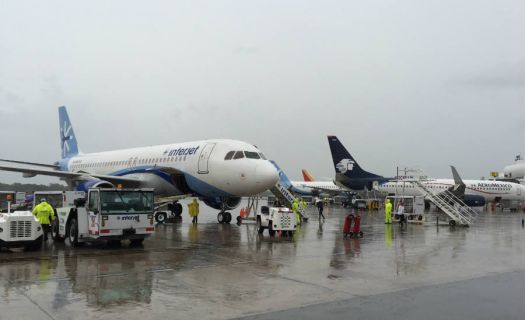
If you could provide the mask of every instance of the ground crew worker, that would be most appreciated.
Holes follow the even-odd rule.
[[[196,223],[198,222],[199,208],[199,204],[197,200],[198,199],[193,199],[193,201],[192,202],[188,204],[189,212],[190,217],[192,217],[192,223]]]
[[[385,206],[385,224],[391,224],[392,222],[392,204],[389,198],[388,200],[387,198]]]
[[[317,201],[316,205],[318,209],[319,218],[319,222],[320,221],[322,217],[324,222],[326,220],[324,215],[323,214],[324,206],[324,202],[322,200],[318,200],[320,201]]]
[[[301,214],[302,218],[305,213],[308,206],[308,205],[304,199],[302,199],[300,200]]]
[[[398,215],[400,220],[399,221],[401,226],[403,226],[404,223],[406,223],[405,208],[403,202],[401,201],[398,205],[397,211],[397,215]]]
[[[55,220],[54,210],[52,206],[48,203],[45,198],[41,198],[40,203],[34,208],[32,212],[37,218],[42,227],[44,235],[44,241],[48,241],[48,234],[51,230],[51,225],[50,227],[51,222]]]
[[[301,224],[301,216],[299,206],[299,202],[297,198],[295,198],[292,203],[292,209],[296,216],[296,224],[299,225]]]

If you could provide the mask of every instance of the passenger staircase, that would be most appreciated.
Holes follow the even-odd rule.
[[[292,204],[295,198],[295,196],[284,186],[279,182],[277,182],[270,190],[283,206],[285,206],[291,209],[292,208]],[[300,207],[300,211],[303,221],[307,221],[309,218],[306,212],[301,208]]]
[[[428,199],[450,217],[450,225],[458,225],[467,227],[474,222],[478,214],[477,212],[468,206],[451,192],[447,190],[440,192],[436,194],[426,187],[421,180],[403,180],[410,183]]]

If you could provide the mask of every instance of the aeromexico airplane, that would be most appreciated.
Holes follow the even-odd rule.
[[[219,210],[218,222],[230,222],[231,214],[225,211],[237,207],[242,197],[258,194],[272,187],[278,181],[278,174],[274,167],[255,146],[241,141],[220,139],[198,141],[94,153],[84,154],[79,151],[76,137],[65,107],[59,107],[59,116],[62,159],[51,165],[9,160],[0,160],[0,170],[20,172],[26,177],[41,175],[58,177],[64,180],[75,190],[85,190],[91,187],[112,187],[119,185],[126,187],[146,187],[155,189],[156,197],[166,197],[190,194],[197,196],[209,206]]]
[[[399,181],[394,178],[386,178],[363,170],[338,139],[336,136],[328,136],[328,139],[336,172],[336,182],[356,191],[360,191],[366,188],[369,190],[374,189],[385,192],[389,194],[400,194],[416,196],[421,194],[413,185]],[[462,180],[453,167],[454,179],[434,179],[424,180],[423,184],[428,188],[436,193],[444,191],[456,187],[460,184],[464,184],[464,202],[470,206],[481,206],[488,202],[498,202],[501,200],[516,200],[525,201],[525,186],[516,183],[487,180]]]

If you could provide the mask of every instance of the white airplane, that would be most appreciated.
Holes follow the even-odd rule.
[[[525,179],[525,159],[522,159],[521,155],[517,155],[515,159],[515,163],[511,165],[506,166],[504,169],[504,178],[509,179]]]
[[[291,181],[288,177],[274,161],[271,161],[279,173],[281,183],[289,190],[294,193],[302,195],[309,196],[329,193],[330,194],[338,194],[344,192],[349,192],[350,190],[341,187],[337,185],[332,181]]]
[[[454,179],[435,179],[423,180],[422,184],[435,193],[443,192],[459,185],[464,185],[464,202],[470,206],[483,206],[487,202],[498,202],[502,200],[512,200],[525,201],[525,187],[519,184],[508,182],[489,180],[462,180],[453,167],[453,171]],[[411,196],[417,196],[421,194],[415,186],[410,183],[399,181],[390,181],[378,185],[378,190],[389,194],[399,194]]]
[[[413,196],[421,195],[418,191],[412,184],[400,181],[394,177],[389,178],[368,172],[361,168],[357,162],[339,140],[336,136],[328,136],[328,140],[332,155],[334,166],[336,173],[336,182],[345,186],[353,190],[374,189],[390,194],[403,194]],[[424,182],[425,186],[435,192],[444,191],[459,184],[464,184],[465,188],[463,198],[465,203],[470,206],[482,206],[487,202],[498,202],[501,200],[516,200],[525,201],[525,187],[517,183],[491,180],[462,180],[453,168],[454,179],[437,179],[427,180]]]
[[[197,196],[209,206],[219,210],[218,221],[229,223],[232,214],[226,211],[237,207],[242,197],[258,194],[272,187],[279,178],[275,168],[254,145],[236,140],[216,139],[181,143],[85,154],[79,152],[77,140],[65,107],[59,107],[59,113],[62,159],[51,165],[9,160],[0,160],[0,170],[24,173],[24,177],[43,175],[58,177],[64,180],[75,190],[85,190],[91,187],[113,187],[117,185],[124,187],[144,187],[155,188],[156,196],[166,197],[191,194]]]

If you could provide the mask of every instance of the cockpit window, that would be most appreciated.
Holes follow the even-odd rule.
[[[233,159],[239,159],[244,158],[244,154],[243,151],[237,151],[234,156]]]
[[[235,153],[235,151],[231,151],[227,153],[224,159],[225,160],[231,160],[233,156]]]
[[[259,153],[255,152],[244,151],[246,158],[253,159],[260,159]]]
[[[264,160],[268,160],[267,159],[262,153],[259,153],[260,158]]]

